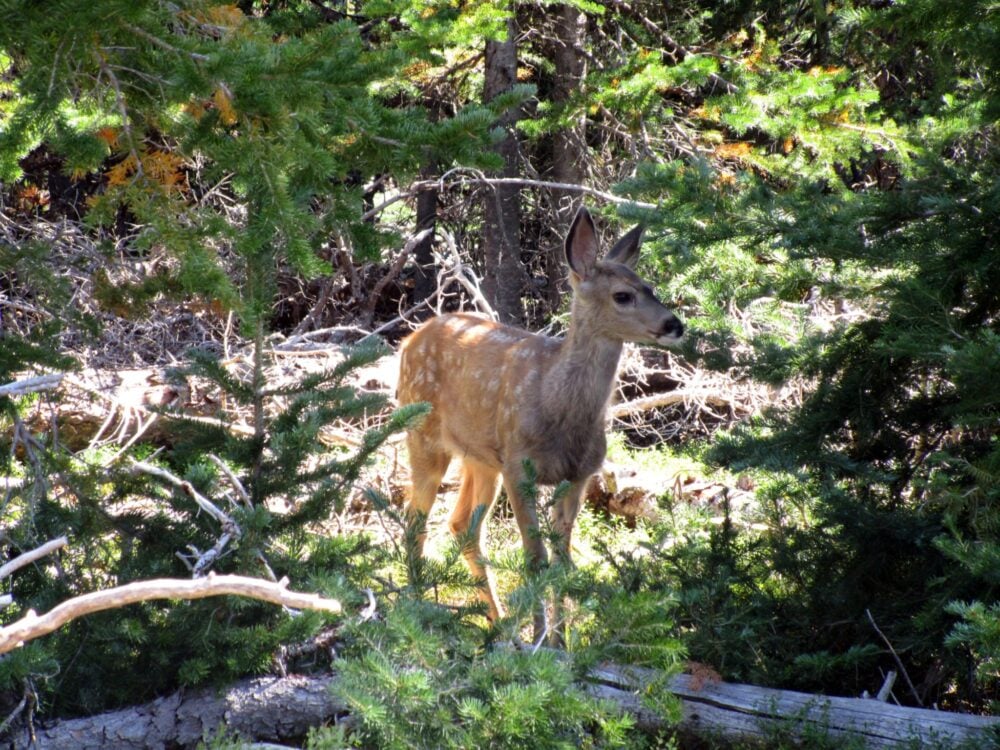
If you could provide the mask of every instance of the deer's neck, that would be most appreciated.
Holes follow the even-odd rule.
[[[614,383],[623,346],[621,341],[610,339],[595,333],[594,327],[574,311],[568,333],[561,345],[555,361],[545,380],[545,402],[551,415],[558,413],[566,426],[578,425],[582,429],[588,429],[596,423],[602,422]]]

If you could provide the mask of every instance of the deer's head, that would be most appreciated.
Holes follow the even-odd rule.
[[[600,247],[595,225],[588,211],[582,207],[574,219],[566,237],[565,250],[570,271],[569,280],[574,293],[573,316],[585,320],[590,333],[614,340],[671,346],[680,343],[684,332],[683,323],[657,299],[650,285],[635,273],[643,229],[637,226],[620,238],[602,259],[598,259]]]

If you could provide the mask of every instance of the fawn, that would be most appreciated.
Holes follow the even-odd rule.
[[[398,396],[400,404],[429,402],[432,411],[407,437],[413,482],[406,515],[416,536],[416,554],[421,556],[426,535],[423,526],[453,455],[463,460],[459,498],[448,523],[453,534],[465,542],[463,552],[493,622],[503,613],[481,546],[482,522],[496,498],[500,474],[518,525],[529,565],[535,571],[547,565],[547,553],[539,529],[535,500],[525,497],[526,460],[531,462],[539,484],[571,483],[553,508],[552,528],[557,537],[556,554],[569,563],[571,534],[589,477],[599,470],[606,456],[605,417],[624,342],[676,345],[683,337],[683,323],[656,298],[649,284],[633,271],[639,256],[642,227],[632,229],[600,260],[597,230],[588,212],[582,207],[574,218],[564,244],[573,296],[568,333],[563,340],[539,335],[470,314],[446,314],[429,321],[403,341]],[[544,613],[535,618],[536,638],[544,627]]]

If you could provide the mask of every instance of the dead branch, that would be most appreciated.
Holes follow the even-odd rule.
[[[723,406],[731,409],[736,407],[733,400],[715,391],[703,390],[680,389],[672,391],[664,392],[622,403],[613,405],[608,410],[609,417],[619,418],[661,407],[674,405],[680,403],[706,403],[716,406]]]
[[[134,474],[140,472],[149,474],[163,480],[176,487],[192,498],[201,509],[225,526],[231,525],[235,527],[238,533],[239,528],[231,518],[213,503],[196,490],[190,482],[183,480],[166,470],[145,462],[134,461],[129,470]]]
[[[46,543],[30,551],[23,553],[0,567],[0,579],[6,578],[19,569],[67,545],[68,541],[67,536],[62,536]]]
[[[32,609],[21,619],[0,629],[0,654],[8,652],[26,642],[53,632],[66,623],[82,616],[139,602],[161,599],[197,599],[223,595],[237,595],[261,600],[288,607],[338,613],[342,611],[341,602],[312,594],[287,591],[287,580],[275,583],[255,578],[235,575],[217,575],[210,573],[206,577],[195,579],[157,579],[132,583],[110,589],[85,594],[66,601],[40,617]]]
[[[370,322],[374,316],[375,308],[383,290],[390,283],[400,274],[406,261],[416,247],[429,235],[433,233],[433,229],[424,229],[414,235],[407,241],[388,271],[375,285],[365,302],[366,321]]]
[[[910,677],[901,659],[891,643],[877,624],[870,610],[866,608],[866,614],[869,621],[873,628],[886,645],[894,659],[906,683],[911,694],[919,706],[924,706],[923,702]]]
[[[65,374],[60,373],[56,373],[32,377],[21,380],[11,382],[0,386],[0,396],[18,396],[30,393],[46,390],[51,390],[59,386]]]
[[[573,192],[588,195],[616,205],[631,205],[646,209],[654,209],[658,207],[654,204],[637,201],[583,185],[524,178],[491,178],[477,172],[448,179],[457,170],[451,170],[439,179],[418,181],[410,184],[409,189],[387,199],[362,215],[360,220],[365,221],[372,219],[394,203],[411,198],[421,191],[436,189],[443,191],[450,187],[465,185],[483,185],[493,187],[509,186]]]

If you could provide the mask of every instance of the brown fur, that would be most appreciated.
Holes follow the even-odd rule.
[[[469,528],[475,509],[493,504],[501,475],[532,567],[544,566],[548,555],[538,532],[537,510],[522,491],[525,459],[530,460],[541,484],[572,483],[554,509],[553,526],[559,537],[557,552],[569,562],[570,537],[587,479],[600,468],[606,454],[605,413],[612,390],[624,341],[667,344],[679,342],[684,327],[631,268],[638,256],[640,229],[628,233],[600,262],[595,226],[583,208],[574,221],[566,241],[573,300],[568,336],[561,340],[534,334],[470,314],[450,314],[430,320],[403,343],[398,397],[401,404],[428,402],[433,408],[423,423],[408,435],[413,487],[407,511],[412,523],[423,523],[435,500],[439,485],[453,455],[463,461],[462,483],[449,526],[457,536],[469,535],[465,555],[472,574],[482,581],[481,596],[494,620],[502,613],[488,569],[484,565],[480,540],[482,524]],[[422,552],[424,533],[418,534],[418,553]]]

